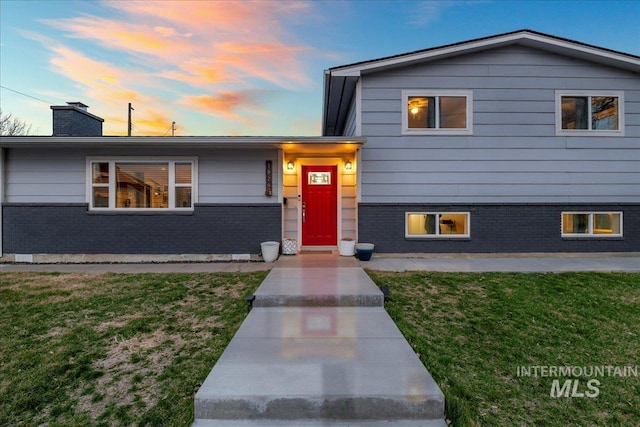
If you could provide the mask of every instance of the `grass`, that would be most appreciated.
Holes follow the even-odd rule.
[[[0,273],[0,403],[0,425],[23,426],[39,425],[60,426],[111,426],[115,425],[188,426],[193,420],[193,396],[247,314],[244,296],[252,293],[266,276],[266,272],[238,274],[165,274],[117,275]]]
[[[526,274],[520,273],[471,274],[453,273],[386,273],[369,271],[376,284],[390,286],[391,300],[384,305],[445,394],[447,418],[456,426],[640,426],[640,378],[633,376],[584,376],[578,377],[518,376],[518,366],[570,366],[587,367],[607,365],[622,367],[640,365],[640,274],[609,273]],[[560,380],[561,387],[567,379],[579,379],[577,393],[594,392],[586,387],[587,380],[599,380],[597,397],[550,397],[553,380]]]
[[[116,275],[0,273],[0,425],[107,426],[119,425],[188,426],[193,420],[193,396],[247,314],[244,296],[252,294],[268,272],[253,273]],[[598,397],[550,397],[552,377],[518,376],[518,366],[640,366],[640,275],[587,273],[553,274],[369,273],[376,283],[389,285],[392,294],[386,308],[445,393],[447,417],[457,427],[492,426],[640,426],[640,377],[600,377]],[[580,392],[585,392],[587,377],[580,377]]]

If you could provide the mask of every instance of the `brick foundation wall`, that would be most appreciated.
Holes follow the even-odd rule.
[[[99,213],[89,212],[86,204],[66,205],[5,204],[3,208],[3,249],[4,253],[37,254],[220,254],[245,253],[256,254],[260,252],[260,242],[270,240],[281,241],[281,204],[249,205],[196,205],[194,212],[186,214],[169,212],[155,213]]]
[[[516,253],[539,252],[640,252],[640,205],[620,204],[573,205],[559,204],[481,204],[475,205],[401,204],[374,204],[360,203],[358,207],[358,241],[374,243],[376,252],[399,253]],[[407,211],[418,212],[470,212],[470,238],[462,239],[405,239],[405,215]],[[623,211],[623,237],[619,238],[592,237],[586,238],[561,238],[561,211]]]

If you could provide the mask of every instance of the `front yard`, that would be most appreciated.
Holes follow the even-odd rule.
[[[146,274],[142,275],[34,274],[0,274],[0,426],[29,426],[45,424],[53,426],[123,426],[127,425],[170,426],[189,426],[193,419],[193,396],[247,314],[244,296],[252,294],[268,272],[248,274]]]
[[[22,426],[41,425],[57,426],[116,425],[189,426],[193,419],[193,395],[247,314],[244,296],[251,294],[268,272],[236,274],[164,274],[118,275],[0,273],[0,425]],[[640,378],[633,376],[587,376],[588,366],[640,366],[640,274],[458,274],[368,272],[377,283],[390,286],[392,299],[385,306],[447,396],[447,416],[457,426],[533,426],[554,425],[577,426],[640,426]],[[524,376],[521,369],[535,367],[584,367],[581,377]],[[551,397],[554,379],[562,387],[567,379],[578,385],[573,397]]]
[[[386,303],[387,310],[444,392],[448,418],[453,420],[455,426],[640,426],[640,351],[640,274],[577,273],[557,274],[530,274],[394,273],[368,272],[379,285],[386,284],[391,288],[391,300]],[[619,376],[611,367],[630,367],[635,367],[635,375]],[[571,380],[569,397],[557,397],[567,380]],[[570,367],[571,375],[554,374],[553,369]],[[595,370],[605,366],[605,375]]]

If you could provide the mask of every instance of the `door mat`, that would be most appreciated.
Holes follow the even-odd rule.
[[[306,250],[302,250],[304,251],[300,251],[299,254],[332,254],[332,251],[327,250],[325,251],[318,251]]]

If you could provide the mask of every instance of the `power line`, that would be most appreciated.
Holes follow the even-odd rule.
[[[167,136],[170,130],[172,133],[171,137],[175,136],[175,130],[176,130],[175,126],[176,122],[174,120],[171,125],[163,135],[163,136]]]
[[[16,90],[0,85],[0,88],[7,90],[8,90],[17,94],[30,98],[46,103],[50,105],[53,105],[54,103],[32,96]]]

